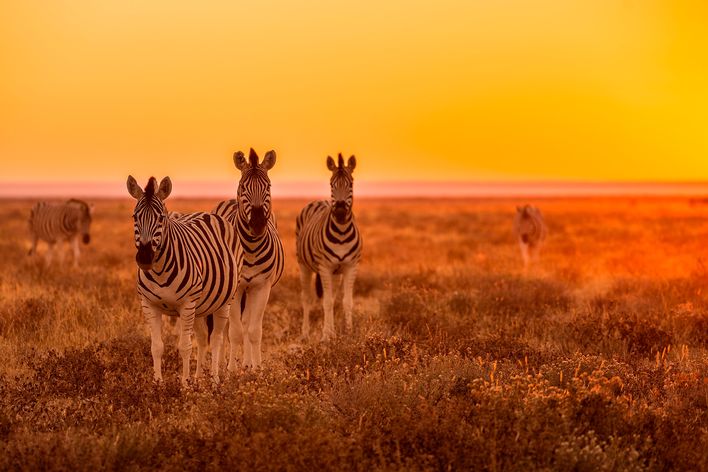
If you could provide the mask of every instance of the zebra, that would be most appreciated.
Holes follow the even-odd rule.
[[[316,295],[322,298],[324,313],[324,322],[322,338],[325,341],[335,336],[333,312],[333,276],[340,273],[343,277],[343,305],[347,330],[352,331],[353,288],[362,251],[362,240],[352,211],[353,199],[353,180],[352,173],[356,165],[356,158],[352,155],[345,166],[343,157],[340,152],[337,165],[331,156],[327,156],[327,167],[333,173],[330,180],[331,192],[331,201],[314,201],[305,206],[296,220],[296,240],[297,258],[301,274],[301,298],[303,309],[302,337],[306,339],[309,335],[309,316],[312,294],[312,274],[316,273],[315,288]]]
[[[172,189],[171,180],[166,176],[158,186],[156,178],[151,177],[144,191],[130,175],[126,184],[130,195],[137,200],[134,212],[134,240],[137,251],[136,262],[138,266],[137,287],[143,313],[151,331],[151,348],[155,381],[162,380],[161,360],[164,348],[161,331],[162,315],[179,316],[180,325],[179,349],[182,359],[181,381],[184,385],[190,374],[191,336],[194,328],[198,345],[197,376],[201,375],[209,340],[205,316],[213,314],[212,353],[212,376],[215,382],[219,380],[219,363],[224,329],[229,317],[230,304],[235,292],[243,257],[243,252],[232,226],[220,216],[202,212],[170,215],[164,203]]]
[[[237,303],[232,304],[229,326],[229,337],[231,344],[228,366],[230,372],[236,370],[235,345],[238,339],[243,339],[243,366],[259,368],[262,362],[261,355],[262,325],[264,313],[272,287],[276,285],[282,274],[284,266],[284,253],[271,204],[271,185],[268,172],[276,163],[276,153],[272,150],[267,153],[259,165],[259,158],[254,150],[250,149],[248,162],[240,150],[234,154],[234,164],[241,174],[237,192],[237,199],[226,200],[217,204],[214,213],[223,217],[234,226],[244,252],[244,261],[238,284],[236,296]]]
[[[538,259],[541,247],[547,235],[547,228],[545,224],[544,219],[539,209],[530,205],[517,206],[517,210],[514,220],[514,230],[518,240],[525,270],[527,270],[532,260]]]
[[[81,200],[71,199],[61,203],[37,202],[31,210],[29,220],[29,230],[31,238],[31,246],[28,255],[32,256],[36,253],[38,241],[42,240],[48,243],[48,249],[45,255],[45,263],[48,267],[52,261],[55,245],[65,241],[70,243],[73,251],[73,266],[77,268],[80,255],[79,238],[87,245],[90,241],[90,229],[93,213],[93,206]],[[60,258],[63,259],[63,253],[60,251]]]

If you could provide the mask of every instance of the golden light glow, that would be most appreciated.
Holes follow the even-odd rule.
[[[325,2],[317,1],[202,2],[87,0],[56,2],[30,0],[0,5],[0,150],[3,180],[122,180],[127,175],[170,175],[175,179],[227,179],[235,175],[230,156],[235,149],[277,149],[279,158],[273,177],[284,180],[315,180],[327,175],[324,156],[340,151],[358,154],[358,179],[377,180],[581,179],[596,180],[708,180],[708,5],[698,1],[580,0],[478,0]]]

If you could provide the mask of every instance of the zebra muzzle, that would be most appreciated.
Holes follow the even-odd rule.
[[[346,221],[347,211],[346,204],[344,204],[340,205],[338,201],[334,206],[333,211],[333,215],[338,223],[343,223]]]
[[[267,221],[263,207],[253,207],[251,211],[251,216],[249,222],[249,226],[252,232],[256,235],[260,236],[264,232],[266,227]]]
[[[141,245],[138,247],[138,251],[136,255],[136,262],[140,269],[146,271],[151,270],[154,256],[154,252],[150,244],[146,246]]]

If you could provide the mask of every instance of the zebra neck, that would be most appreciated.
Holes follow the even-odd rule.
[[[157,255],[154,262],[152,271],[157,274],[161,274],[166,271],[167,271],[174,265],[176,261],[174,256],[176,252],[175,250],[178,243],[178,238],[174,237],[172,224],[169,218],[166,218],[163,227],[163,231],[160,245],[157,249]]]
[[[65,209],[64,215],[63,216],[62,225],[65,230],[72,231],[77,229],[77,219],[74,213]]]
[[[247,217],[239,211],[236,223],[236,228],[242,244],[252,247],[257,246],[266,238],[269,233],[268,226],[261,236],[255,235],[251,232]]]
[[[353,225],[354,218],[353,217],[353,212],[350,211],[347,215],[343,223],[338,223],[332,213],[331,211],[329,215],[327,227],[339,234],[343,234],[351,230],[351,227],[355,225]]]

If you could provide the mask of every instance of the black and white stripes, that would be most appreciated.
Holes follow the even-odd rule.
[[[353,180],[352,173],[356,165],[356,158],[352,155],[345,166],[343,157],[340,152],[337,165],[331,157],[327,157],[327,165],[332,174],[330,181],[331,193],[331,201],[314,201],[304,207],[296,221],[296,238],[297,258],[301,274],[301,297],[303,308],[303,317],[302,332],[303,337],[309,337],[309,313],[312,302],[312,273],[316,274],[316,294],[322,298],[324,313],[323,340],[329,339],[335,335],[333,312],[333,276],[341,273],[343,280],[343,304],[346,326],[349,331],[352,327],[353,289],[362,249],[362,240],[352,211],[353,201]]]
[[[48,266],[51,262],[56,243],[68,242],[71,244],[74,256],[73,265],[77,267],[80,254],[79,245],[79,238],[87,245],[90,240],[90,227],[92,220],[92,207],[82,200],[71,199],[63,203],[55,203],[39,202],[31,210],[29,221],[29,228],[31,239],[30,255],[35,255],[38,241],[43,239],[49,246],[44,260]]]
[[[171,192],[171,180],[166,177],[159,185],[152,177],[143,191],[131,175],[127,182],[128,192],[137,200],[134,212],[134,240],[137,251],[136,261],[139,268],[137,284],[143,312],[151,330],[154,373],[156,379],[161,379],[161,360],[164,347],[161,336],[162,314],[180,316],[180,353],[183,361],[182,382],[189,378],[189,360],[191,353],[191,336],[195,323],[198,347],[197,376],[201,373],[208,340],[205,316],[214,314],[212,376],[218,380],[218,364],[224,328],[229,315],[229,306],[236,290],[243,254],[232,225],[219,216],[207,213],[169,214],[163,202]]]
[[[239,339],[243,339],[243,366],[261,366],[262,320],[271,289],[281,277],[284,265],[284,253],[271,205],[270,180],[267,173],[276,163],[276,155],[274,151],[269,151],[260,164],[256,152],[251,148],[248,162],[241,151],[234,153],[234,164],[242,173],[237,192],[237,199],[219,202],[213,213],[222,216],[234,225],[244,251],[244,261],[238,285],[236,301],[231,308],[229,335],[231,346],[229,360],[229,370],[236,370],[234,343]]]

